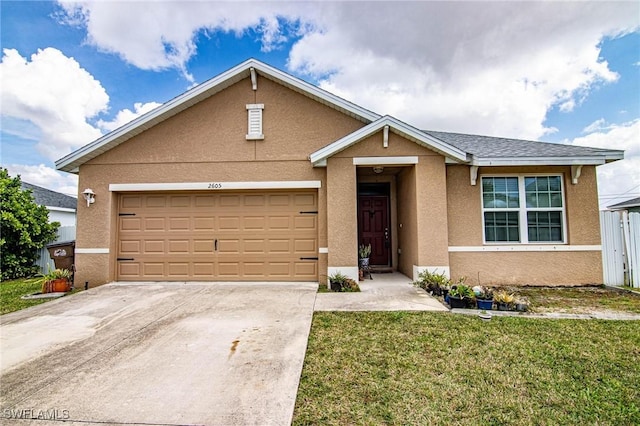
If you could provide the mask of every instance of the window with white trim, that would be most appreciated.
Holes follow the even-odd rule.
[[[484,241],[488,243],[565,243],[565,218],[563,188],[561,175],[520,175],[518,176],[482,176],[483,229]]]
[[[264,138],[262,126],[262,113],[264,108],[264,104],[247,104],[246,108],[248,112],[248,131],[246,137],[247,140],[263,140]]]

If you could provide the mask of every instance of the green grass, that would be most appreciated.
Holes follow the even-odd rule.
[[[640,294],[598,286],[588,287],[516,287],[508,289],[519,295],[528,297],[534,310],[538,312],[557,312],[580,313],[592,311],[618,311],[632,313],[640,313]]]
[[[0,282],[0,315],[12,312],[43,303],[53,299],[22,300],[21,296],[38,292],[40,292],[42,288],[42,278],[25,278],[21,279],[11,280]]]
[[[640,323],[636,321],[556,320],[503,317],[484,322],[475,317],[442,313],[366,312],[348,313],[315,313],[294,414],[294,425],[376,425],[380,424],[479,425],[570,425],[578,424],[625,425],[640,424]]]

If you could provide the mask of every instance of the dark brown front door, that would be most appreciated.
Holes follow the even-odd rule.
[[[385,195],[361,195],[358,200],[358,216],[359,244],[371,244],[372,249],[370,257],[370,265],[390,266],[390,250],[389,217],[389,197]]]

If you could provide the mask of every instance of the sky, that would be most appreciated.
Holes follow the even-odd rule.
[[[255,58],[380,114],[388,114],[421,129],[486,135],[625,150],[625,160],[598,167],[599,208],[640,196],[640,2],[555,2],[413,1],[273,2],[153,1],[48,2],[0,1],[0,57],[1,165],[27,182],[77,196],[77,175],[56,171],[54,161],[249,58]]]

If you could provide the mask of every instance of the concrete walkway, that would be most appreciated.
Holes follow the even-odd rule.
[[[444,305],[421,289],[412,285],[408,277],[398,272],[381,274],[372,274],[372,280],[368,279],[358,282],[362,292],[356,293],[340,293],[334,292],[317,294],[314,310],[319,311],[448,311]]]

